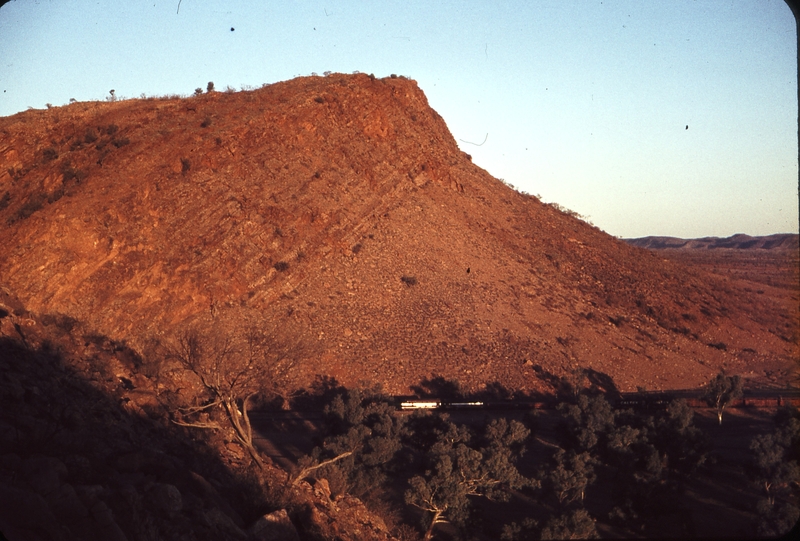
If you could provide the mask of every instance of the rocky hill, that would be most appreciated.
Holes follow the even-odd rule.
[[[743,234],[737,234],[727,238],[709,237],[697,239],[684,239],[672,237],[664,237],[652,236],[633,239],[625,239],[629,244],[643,248],[659,250],[664,249],[679,249],[683,250],[696,249],[712,250],[725,249],[748,250],[790,250],[795,251],[800,250],[800,235],[794,234],[778,234],[766,236],[755,237]]]
[[[723,366],[756,384],[785,384],[798,356],[797,304],[781,289],[747,293],[742,283],[703,272],[620,241],[534,197],[516,192],[470,162],[414,81],[405,78],[334,74],[273,84],[251,92],[209,93],[184,99],[149,99],[77,104],[0,118],[0,287],[5,295],[0,314],[47,322],[87,335],[102,335],[147,359],[152,342],[168,342],[190,327],[229,337],[250,326],[265,329],[292,345],[295,385],[307,385],[321,374],[351,386],[361,381],[382,382],[389,392],[404,393],[424,379],[439,376],[476,390],[494,382],[513,390],[551,392],[553,381],[577,367],[590,368],[609,388],[683,388],[701,385]]]

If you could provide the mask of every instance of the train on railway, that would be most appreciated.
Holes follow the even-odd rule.
[[[405,411],[436,410],[515,409],[554,409],[563,399],[552,397],[533,400],[485,400],[464,398],[454,399],[406,397],[397,397],[396,402],[398,409]],[[680,390],[606,394],[606,399],[617,409],[654,410],[664,409],[675,399],[684,399],[691,408],[708,408],[710,404],[705,400],[702,388],[690,390]],[[774,390],[745,390],[743,396],[730,403],[727,408],[773,408],[789,405],[800,407],[800,389],[776,389]]]

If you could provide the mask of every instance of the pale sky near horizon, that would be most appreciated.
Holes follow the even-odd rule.
[[[798,232],[797,37],[795,19],[783,0],[617,0],[334,1],[180,0],[168,1],[12,0],[0,7],[0,117],[44,106],[105,99],[112,87],[121,98],[190,93],[213,80],[217,89],[251,87],[324,71],[404,75],[416,80],[465,152],[473,155],[473,162],[521,190],[574,210],[605,231],[620,238],[661,235],[685,238]]]

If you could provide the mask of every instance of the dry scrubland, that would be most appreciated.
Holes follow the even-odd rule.
[[[346,466],[365,460],[363,453],[338,459],[324,484],[293,483],[290,475],[259,454],[245,410],[284,405],[303,396],[320,409],[341,384],[351,390],[380,383],[386,393],[406,394],[425,381],[457,382],[466,393],[556,394],[579,369],[592,376],[583,383],[595,392],[686,388],[702,386],[723,369],[752,388],[796,385],[798,314],[796,251],[750,250],[706,251],[646,250],[615,239],[561,209],[515,191],[471,163],[412,79],[335,74],[295,79],[249,92],[207,93],[184,99],[150,99],[76,104],[0,118],[0,354],[3,409],[0,415],[0,501],[11,504],[3,527],[38,529],[43,537],[242,539],[263,513],[278,511],[271,519],[305,539],[415,537],[417,518],[388,511],[424,506],[419,501],[390,501],[379,518],[350,493],[331,500],[324,485],[347,482]],[[512,464],[522,431],[507,437],[480,432],[458,436],[465,447],[438,448],[439,457],[469,449]],[[318,462],[337,458],[337,448],[366,430],[356,412],[327,428],[336,440],[303,463],[321,478]],[[403,480],[420,495],[438,465],[420,462],[427,436],[403,443],[409,472],[417,472],[424,481]],[[547,521],[578,509],[546,500],[542,522],[528,534],[542,536]],[[630,421],[630,443],[666,452]],[[642,482],[682,475],[668,465]],[[604,446],[594,458],[605,461],[612,457]],[[604,462],[597,476],[616,471]],[[519,485],[507,475],[503,487]]]

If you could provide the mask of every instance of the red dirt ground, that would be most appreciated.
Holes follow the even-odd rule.
[[[154,99],[77,104],[0,118],[0,288],[6,300],[1,308],[21,321],[27,312],[79,323],[80,332],[105,335],[145,355],[150,340],[167,340],[192,325],[220,334],[236,334],[249,325],[264,328],[294,345],[296,385],[306,385],[321,373],[349,385],[378,382],[397,395],[433,375],[457,380],[473,391],[495,381],[513,390],[551,392],[553,381],[578,366],[592,369],[621,390],[683,388],[704,384],[721,368],[742,375],[750,385],[782,385],[794,377],[798,355],[798,289],[752,283],[753,274],[721,276],[627,244],[531,196],[517,193],[469,161],[413,80],[338,74],[296,79],[249,92],[207,94],[185,99]]]

